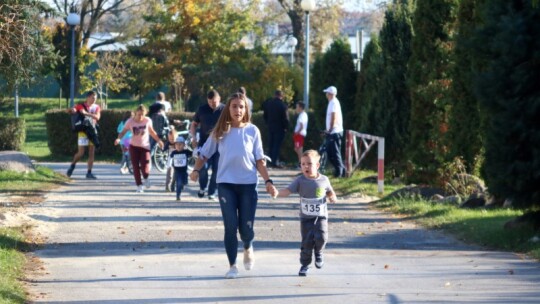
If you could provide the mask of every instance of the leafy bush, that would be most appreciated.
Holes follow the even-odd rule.
[[[48,143],[52,155],[65,155],[70,156],[76,153],[77,149],[77,142],[76,133],[71,130],[70,115],[61,110],[48,110],[45,115]],[[115,157],[120,156],[120,149],[114,145],[114,141],[117,137],[117,127],[121,120],[125,110],[101,110],[99,137],[102,145],[100,150],[96,152],[97,154]],[[280,156],[281,161],[296,164],[297,160],[293,145],[292,136],[296,122],[296,115],[292,109],[289,112],[290,123],[289,128],[282,146]],[[304,144],[304,149],[317,149],[322,141],[319,135],[319,128],[314,122],[313,112],[308,113],[309,120],[307,137]],[[252,118],[252,123],[256,125],[260,129],[263,140],[263,147],[267,150],[268,129],[264,121],[262,112],[254,112]],[[168,114],[169,120],[183,120],[187,119],[192,120],[194,113],[188,112],[172,112]]]
[[[11,150],[20,150],[26,138],[26,127],[25,120],[21,118],[9,117],[0,117],[0,151]]]
[[[53,155],[72,155],[76,153],[77,149],[77,134],[71,130],[71,126],[70,115],[64,111],[60,110],[50,110],[46,112],[45,117],[49,149]],[[97,154],[111,156],[120,156],[120,149],[116,146],[114,146],[114,142],[118,135],[117,130],[118,125],[122,119],[125,110],[101,110],[101,118],[99,122],[99,138],[101,143],[101,147]],[[169,119],[180,119],[178,120],[191,119],[194,113],[185,112],[174,112],[168,114]]]

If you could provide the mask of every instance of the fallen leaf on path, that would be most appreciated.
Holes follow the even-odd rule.
[[[387,263],[384,267],[384,269],[389,269],[390,267]]]
[[[358,237],[359,236],[362,236],[366,234],[363,232],[357,232]]]
[[[514,272],[513,270],[509,270],[508,272],[511,276],[512,274],[513,276]]]

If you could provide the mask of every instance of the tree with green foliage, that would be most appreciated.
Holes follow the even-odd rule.
[[[382,88],[381,76],[383,71],[382,56],[382,52],[378,35],[372,35],[370,42],[366,45],[361,63],[361,67],[360,72],[357,78],[357,92],[355,96],[354,107],[352,113],[352,129],[360,132],[379,136],[383,136],[382,131],[376,122],[376,111],[378,111],[379,99],[379,93]]]
[[[377,125],[376,129],[385,140],[387,170],[391,170],[400,176],[406,165],[405,149],[409,141],[409,133],[410,109],[411,105],[409,88],[407,82],[408,64],[411,54],[412,26],[412,17],[413,11],[412,0],[398,0],[386,10],[383,26],[380,32],[380,42],[382,65],[380,76],[380,83],[377,91],[378,97],[373,110],[376,114],[376,119],[373,123]]]
[[[322,91],[331,85],[336,87],[338,91],[337,97],[341,105],[345,129],[351,128],[347,124],[351,119],[354,106],[354,100],[356,92],[356,80],[357,74],[355,69],[354,62],[348,42],[342,39],[339,39],[334,41],[327,52],[317,57],[311,71],[310,96],[310,109],[313,109],[319,124],[324,123],[328,101]]]
[[[150,25],[150,30],[145,36],[146,42],[142,49],[151,58],[156,58],[157,64],[153,73],[155,77],[165,80],[170,78],[174,70],[180,71],[184,77],[186,86],[193,96],[202,95],[211,87],[221,90],[225,89],[229,90],[231,75],[241,68],[237,63],[246,55],[246,46],[242,39],[247,33],[256,33],[260,30],[256,27],[256,21],[251,15],[257,9],[258,1],[249,1],[245,3],[238,3],[230,1],[195,0],[171,0],[164,3],[162,10],[146,18]]]
[[[50,9],[40,1],[34,0],[4,0],[0,5],[0,75],[6,82],[9,91],[21,85],[29,85],[36,76],[40,76],[52,62],[56,59],[56,55],[53,51],[50,39],[42,32],[43,19],[41,14],[46,13],[50,13]]]
[[[437,1],[417,0],[413,21],[414,35],[412,41],[412,53],[409,63],[409,72],[408,76],[411,90],[411,115],[409,127],[410,133],[410,139],[407,152],[410,163],[408,174],[409,179],[414,182],[441,186],[440,169],[446,161],[448,145],[444,140],[448,127],[448,113],[451,106],[450,89],[452,82],[452,53],[454,49],[454,30],[457,17],[459,0],[443,0]]]
[[[483,137],[481,133],[484,117],[481,115],[478,101],[473,91],[473,65],[478,64],[472,59],[471,44],[471,35],[473,34],[480,22],[478,10],[481,4],[485,0],[461,0],[459,8],[457,32],[456,38],[452,71],[452,83],[450,94],[453,103],[448,115],[449,119],[447,138],[449,148],[449,155],[448,159],[460,158],[464,161],[465,168],[468,173],[474,173],[479,168],[482,157]]]
[[[494,0],[486,0],[482,7],[482,25],[473,35],[473,44],[470,49],[473,53],[473,59],[480,63],[480,67],[475,70],[474,81],[474,91],[480,103],[481,110],[487,117],[485,127],[485,162],[483,168],[483,173],[490,193],[500,198],[511,199],[516,207],[537,209],[540,205],[540,63],[540,7],[532,5],[531,1],[520,0],[516,1]]]

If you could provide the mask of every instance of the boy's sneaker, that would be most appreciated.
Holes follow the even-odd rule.
[[[181,201],[181,199],[182,198],[178,197],[177,196],[176,201]]]
[[[126,167],[121,167],[120,170],[121,174],[125,175],[129,173],[129,169]]]
[[[87,173],[86,175],[86,179],[96,179],[98,178],[91,173]]]
[[[144,179],[143,183],[146,189],[149,189],[151,185],[150,186],[150,182],[148,178],[147,178],[145,179]]]
[[[316,268],[320,269],[324,266],[324,262],[322,254],[320,254],[315,256],[315,264]]]
[[[139,193],[143,193],[144,192],[143,187],[144,186],[140,185],[136,187],[138,188],[137,189],[136,192]]]
[[[309,270],[309,266],[301,266],[301,267],[298,274],[300,276],[307,276],[307,274]]]
[[[67,171],[66,175],[69,177],[71,177],[72,174],[75,168],[74,166],[70,166]]]
[[[253,268],[254,264],[254,253],[253,246],[249,247],[251,248],[245,249],[244,250],[244,266],[246,270],[250,270]]]
[[[237,265],[232,265],[229,270],[225,275],[225,278],[229,279],[233,279],[237,278],[238,274],[238,270],[236,266]]]
[[[203,190],[199,190],[197,194],[197,195],[199,198],[203,198],[205,194],[205,191]]]
[[[215,201],[215,196],[213,195],[209,195],[208,198],[210,201]]]

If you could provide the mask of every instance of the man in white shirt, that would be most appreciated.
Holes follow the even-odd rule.
[[[337,90],[335,86],[331,86],[324,90],[324,91],[329,102],[327,107],[326,120],[327,146],[327,151],[329,160],[335,168],[334,175],[336,177],[345,177],[345,168],[342,160],[341,151],[341,147],[343,139],[343,120],[341,108],[339,100],[336,98]]]

